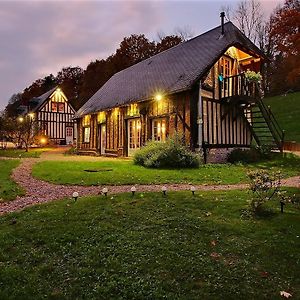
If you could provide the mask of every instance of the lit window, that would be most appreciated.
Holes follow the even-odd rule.
[[[83,142],[85,143],[89,143],[90,141],[90,127],[84,127],[83,130]]]
[[[91,116],[89,115],[85,115],[82,120],[82,125],[85,126],[90,126],[90,122]]]
[[[166,139],[166,119],[154,119],[152,122],[152,139],[156,141],[163,141],[163,143]]]
[[[97,121],[99,124],[104,123],[105,123],[106,119],[106,115],[105,112],[99,112],[97,116]]]
[[[51,105],[51,111],[53,112],[57,112],[57,102],[53,102],[52,100]]]

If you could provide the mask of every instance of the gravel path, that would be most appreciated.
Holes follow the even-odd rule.
[[[51,155],[48,156],[45,152],[40,158],[26,158],[22,159],[20,165],[13,170],[12,177],[26,192],[25,196],[18,197],[13,201],[0,203],[0,215],[11,212],[21,210],[26,207],[37,204],[71,197],[73,192],[77,191],[80,196],[95,195],[99,194],[103,187],[104,186],[68,186],[52,184],[41,180],[36,179],[31,176],[31,171],[34,164],[38,161],[52,159]],[[249,186],[246,184],[236,184],[232,185],[195,185],[196,190],[206,191],[223,190],[246,189]],[[156,192],[161,191],[162,185],[136,185],[137,192]],[[111,194],[126,192],[129,192],[132,185],[124,185],[120,186],[106,186]],[[282,181],[284,186],[300,188],[300,176],[296,176]],[[185,184],[165,184],[169,191],[189,190],[191,185]],[[57,160],[59,154],[55,152],[55,157]],[[61,155],[59,159],[63,159],[63,155]]]

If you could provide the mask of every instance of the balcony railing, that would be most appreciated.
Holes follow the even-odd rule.
[[[260,97],[260,92],[258,83],[254,82],[250,82],[246,77],[244,73],[242,73],[237,75],[226,77],[225,77],[221,80],[219,80],[219,98],[221,99],[240,96],[240,97],[245,99],[246,98],[259,99]]]

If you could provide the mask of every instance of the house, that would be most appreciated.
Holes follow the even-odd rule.
[[[74,143],[76,139],[76,123],[73,118],[75,114],[75,110],[69,102],[66,96],[60,87],[55,87],[40,96],[31,99],[28,106],[23,111],[23,115],[29,115],[34,121],[37,126],[40,135],[45,136],[51,144],[69,145]]]
[[[184,137],[187,145],[195,151],[211,149],[227,149],[235,147],[249,147],[254,140],[259,145],[267,144],[275,148],[282,147],[282,131],[273,129],[276,122],[261,100],[259,86],[255,83],[248,80],[245,71],[250,70],[259,72],[265,58],[262,52],[230,22],[224,23],[224,18],[222,14],[221,25],[205,33],[156,55],[115,74],[77,111],[76,115],[78,132],[77,145],[79,151],[112,156],[131,156],[149,140],[163,141],[169,136],[179,131]]]

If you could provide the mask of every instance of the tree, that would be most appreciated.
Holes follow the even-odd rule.
[[[24,147],[27,153],[31,144],[35,141],[38,130],[36,123],[31,115],[24,116],[20,116],[16,118],[15,117],[3,116],[1,119],[1,135],[7,139],[11,140],[16,146],[21,148]]]
[[[73,67],[69,66],[71,67],[63,67],[61,71],[58,72],[56,79],[57,83],[60,85],[70,102],[76,110],[79,109],[78,100],[84,71],[79,66]]]
[[[273,40],[275,50],[276,64],[276,71],[274,67],[274,74],[273,87],[275,91],[280,92],[289,89],[300,90],[300,14],[300,4],[299,0],[286,0],[283,6],[277,8],[271,18],[271,30],[270,35]]]
[[[261,36],[265,30],[264,29],[264,16],[262,10],[261,3],[257,0],[241,0],[234,9],[229,6],[221,7],[226,13],[227,19],[233,21],[246,37],[248,37],[254,44],[259,44],[259,36]]]

